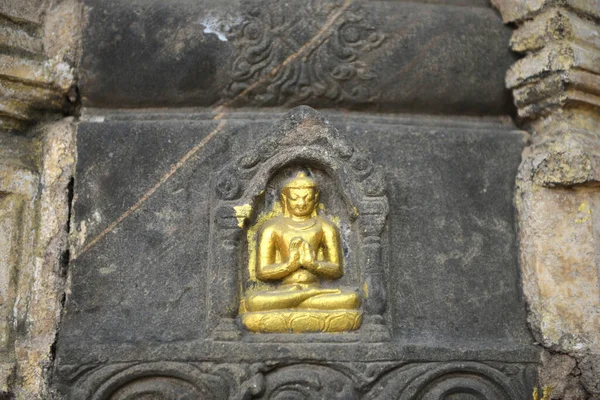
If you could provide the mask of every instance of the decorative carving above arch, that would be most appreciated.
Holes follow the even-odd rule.
[[[338,103],[371,103],[380,95],[376,91],[378,76],[368,62],[368,53],[380,47],[386,35],[366,18],[367,10],[358,3],[348,4],[318,1],[305,2],[292,16],[287,13],[288,6],[274,0],[267,4],[251,0],[243,5],[243,17],[229,29],[227,36],[236,49],[236,55],[232,63],[230,74],[232,80],[223,91],[223,97],[233,106],[246,105],[292,105],[317,103],[324,99]],[[313,39],[304,43],[282,33],[292,30],[309,32]],[[327,25],[331,33],[325,34],[321,25]],[[281,59],[286,59],[287,63],[281,64]]]

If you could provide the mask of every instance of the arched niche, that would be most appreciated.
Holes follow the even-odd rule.
[[[237,159],[225,166],[213,179],[213,193],[211,213],[210,252],[207,285],[207,300],[208,304],[207,327],[212,338],[222,340],[237,340],[241,336],[235,321],[240,297],[246,289],[248,262],[248,230],[262,213],[268,212],[270,198],[287,171],[304,168],[319,174],[328,196],[337,196],[334,211],[349,231],[344,234],[349,247],[346,269],[348,276],[364,293],[363,309],[365,313],[365,322],[361,330],[370,330],[369,340],[384,340],[386,335],[384,315],[386,304],[385,268],[381,238],[388,213],[388,202],[385,193],[385,183],[380,169],[363,153],[354,148],[315,110],[303,106],[290,111],[283,119],[274,125],[264,140]]]

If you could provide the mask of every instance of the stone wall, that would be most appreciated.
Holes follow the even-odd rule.
[[[159,12],[155,3],[124,9],[128,24],[118,25],[111,19],[110,4],[101,2],[85,9],[79,1],[8,0],[0,3],[0,233],[0,368],[0,397],[24,399],[48,398],[57,334],[65,297],[69,294],[69,245],[77,247],[82,236],[74,232],[68,240],[80,88],[88,107],[113,107],[115,99],[119,107],[156,107],[166,101],[174,107],[221,104],[210,112],[218,115],[228,107],[311,105],[366,111],[509,115],[506,93],[496,78],[499,66],[513,65],[506,74],[506,86],[511,89],[517,110],[516,124],[531,133],[530,146],[525,149],[517,178],[515,201],[518,212],[521,280],[528,307],[527,319],[536,341],[543,347],[534,399],[600,399],[600,270],[599,249],[600,200],[598,189],[600,166],[600,3],[592,0],[494,0],[505,22],[515,27],[509,46],[524,57],[518,60],[496,41],[506,32],[492,24],[493,17],[482,2],[456,2],[446,9],[418,7],[410,3],[386,4],[377,28],[384,30],[385,43],[374,36],[372,44],[363,49],[361,64],[355,64],[377,96],[305,97],[303,91],[273,98],[264,84],[269,68],[246,80],[242,74],[221,90],[228,77],[213,66],[245,61],[233,58],[234,51],[244,51],[244,41],[220,40],[237,32],[215,23],[219,16],[204,20],[201,26],[187,17],[188,10],[173,6]],[[185,26],[173,37],[150,26],[162,18]],[[446,46],[438,32],[453,35],[454,53],[437,50]],[[300,58],[292,52],[285,64],[301,69]],[[161,68],[133,71],[128,62],[139,66],[153,63]],[[151,52],[135,51],[149,42],[159,43]],[[126,51],[119,54],[112,45],[119,36]],[[79,62],[83,41],[90,56]],[[88,117],[88,128],[105,117]],[[443,85],[426,86],[433,75]],[[403,16],[415,14],[421,16],[411,23]],[[308,52],[314,54],[310,46],[295,50]],[[390,32],[403,32],[395,40]],[[201,64],[192,61],[205,56]],[[81,85],[76,84],[82,70]]]
[[[0,397],[26,399],[47,398],[47,383],[53,360],[53,350],[64,294],[65,267],[68,262],[67,241],[67,224],[69,212],[69,200],[75,145],[74,118],[64,116],[75,113],[77,101],[74,68],[78,55],[80,7],[76,1],[9,1],[0,3],[0,232]]]

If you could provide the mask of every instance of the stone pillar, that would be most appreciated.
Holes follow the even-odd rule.
[[[47,398],[46,387],[47,374],[53,362],[53,349],[65,294],[64,286],[68,259],[67,242],[69,207],[69,191],[74,168],[75,128],[70,118],[58,122],[45,125],[43,134],[40,140],[41,159],[40,163],[39,184],[30,211],[33,227],[31,231],[34,236],[30,247],[21,247],[21,254],[26,254],[28,258],[18,266],[16,291],[17,301],[14,310],[20,328],[14,334],[15,377],[17,385],[13,390],[19,399]]]
[[[69,190],[74,162],[74,120],[63,116],[74,113],[77,101],[74,68],[77,57],[81,8],[76,0],[3,0],[0,6],[0,398],[35,399],[48,398],[46,381],[53,359],[53,349],[64,291],[69,205]]]
[[[34,149],[33,143],[26,139],[0,133],[0,290],[0,394],[10,391],[10,385],[15,377],[15,358],[14,351],[15,331],[20,325],[21,310],[24,302],[18,294],[19,272],[24,270],[23,266],[29,264],[31,255],[25,249],[31,248],[33,240],[32,229],[34,217],[33,205],[37,190],[38,177],[33,161],[30,156]]]
[[[550,1],[534,1],[496,0],[505,21],[518,24],[511,40],[512,50],[525,54],[507,73],[506,84],[513,92],[519,123],[531,133],[531,146],[525,150],[517,182],[516,202],[519,214],[520,254],[524,292],[529,306],[528,320],[536,338],[547,350],[542,358],[539,395],[543,393],[550,399],[567,399],[600,398],[600,188],[600,16],[600,5],[597,1],[569,0],[560,4]]]

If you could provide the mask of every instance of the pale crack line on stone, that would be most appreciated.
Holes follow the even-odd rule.
[[[277,75],[278,72],[284,67],[306,53],[307,56],[315,49],[310,47],[318,47],[327,38],[334,24],[352,4],[354,0],[345,0],[340,9],[332,13],[321,29],[309,40],[295,52],[289,56],[280,64],[264,75],[237,95],[223,104],[215,108],[215,110],[218,114],[216,118],[220,116],[223,109],[234,103],[237,99],[246,95],[260,85]]]
[[[199,143],[184,155],[177,163],[173,164],[168,172],[151,188],[131,207],[116,220],[110,224],[107,228],[85,245],[82,250],[76,253],[72,258],[73,261],[86,252],[105,236],[112,231],[124,220],[134,212],[165,182],[178,170],[183,166],[185,162],[202,148],[218,133],[224,128],[226,121],[221,121],[217,127]],[[348,8],[353,2],[353,0],[345,0],[340,9],[332,14],[321,29],[297,51],[289,56],[280,64],[274,68],[268,73],[230,100],[215,109],[216,114],[212,120],[220,120],[227,114],[224,110],[228,105],[233,103],[239,98],[244,96],[258,86],[274,76],[284,67],[302,55],[306,49],[310,49],[315,43],[319,44],[323,41],[336,21]]]
[[[73,259],[75,259],[86,252],[105,236],[112,231],[124,220],[141,207],[141,206],[148,198],[154,194],[157,189],[161,186],[174,174],[194,155],[201,149],[216,135],[222,131],[225,126],[227,121],[223,120],[218,125],[218,126],[196,145],[189,150],[183,157],[173,164],[167,173],[154,185],[132,206],[122,214],[119,218],[114,221],[104,230],[90,241],[80,252],[76,253]]]

